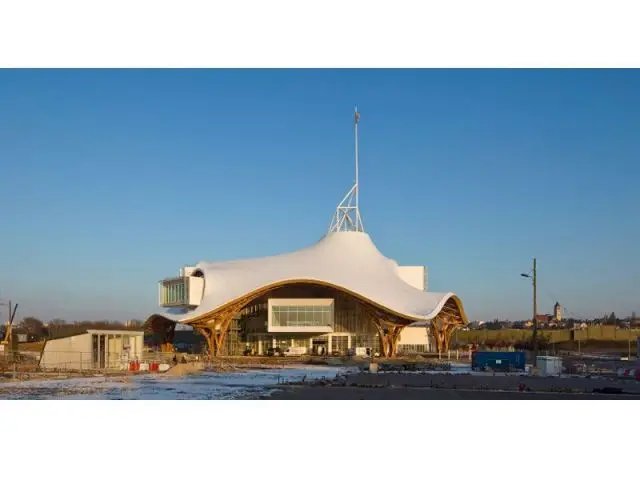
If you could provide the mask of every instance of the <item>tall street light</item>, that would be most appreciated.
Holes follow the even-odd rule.
[[[537,339],[537,295],[536,264],[536,257],[533,260],[533,266],[532,273],[528,274],[521,273],[521,276],[527,278],[531,278],[533,287],[533,332],[532,336],[533,350],[533,356],[534,354],[533,363],[534,367],[537,367],[537,356],[538,352]]]

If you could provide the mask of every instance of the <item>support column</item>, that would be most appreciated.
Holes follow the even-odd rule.
[[[459,323],[445,315],[438,315],[432,322],[430,326],[430,331],[435,341],[437,353],[445,353],[449,351],[451,338],[454,332],[460,325]]]
[[[400,336],[400,334],[404,327],[404,325],[399,325],[382,318],[375,312],[367,309],[370,317],[378,331],[381,353],[382,356],[388,358],[394,358],[397,353],[397,346]]]
[[[210,328],[202,327],[194,327],[205,339],[207,343],[207,351],[209,357],[215,356],[215,344],[213,338],[212,330]]]
[[[398,344],[400,339],[400,335],[402,331],[405,327],[404,325],[395,325],[391,334],[391,356],[394,357],[397,355]]]
[[[223,354],[224,346],[224,341],[234,317],[238,314],[241,309],[240,306],[220,313],[216,316],[209,319],[206,324],[197,326],[194,325],[198,332],[202,334],[207,341],[208,353],[211,358],[220,356]]]
[[[217,357],[221,356],[224,339],[225,332],[220,332],[220,326],[215,326],[211,327],[195,327],[199,333],[203,335],[207,341],[207,345],[208,355],[210,358]]]

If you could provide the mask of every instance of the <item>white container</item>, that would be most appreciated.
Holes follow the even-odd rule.
[[[537,366],[540,372],[540,376],[559,376],[562,372],[562,359],[559,357],[543,356],[536,357],[537,362]]]

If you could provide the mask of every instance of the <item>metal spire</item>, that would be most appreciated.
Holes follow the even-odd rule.
[[[352,231],[364,232],[364,230],[359,210],[359,163],[358,140],[358,126],[360,115],[356,106],[354,114],[355,157],[355,183],[337,207],[329,228],[329,232]]]

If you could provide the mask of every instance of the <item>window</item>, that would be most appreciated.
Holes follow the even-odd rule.
[[[427,347],[425,344],[416,344],[412,345],[406,344],[404,345],[399,345],[398,348],[398,352],[401,353],[405,354],[418,353],[423,353],[427,352]]]
[[[182,281],[163,284],[162,289],[162,298],[163,304],[170,305],[181,305],[186,304],[187,298],[186,299],[187,290],[185,280]]]
[[[348,336],[332,336],[331,341],[331,350],[332,352],[336,351],[342,353],[346,353],[348,346]]]
[[[333,322],[330,305],[274,305],[272,308],[272,325],[278,327],[320,327],[333,326]]]
[[[310,344],[310,339],[308,338],[294,338],[293,341],[293,346],[296,347],[303,347],[308,348]]]

